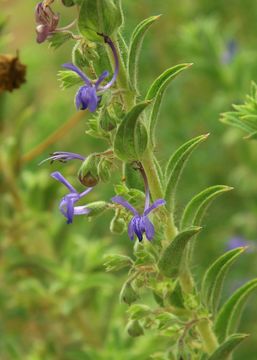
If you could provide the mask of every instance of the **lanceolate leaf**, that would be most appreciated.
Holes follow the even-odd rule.
[[[128,76],[130,84],[133,89],[137,89],[137,65],[141,47],[142,43],[143,40],[146,33],[149,28],[160,16],[153,16],[144,20],[137,26],[132,34],[132,35],[129,47],[128,64],[127,69],[128,67]]]
[[[227,360],[234,350],[244,339],[248,337],[248,335],[246,334],[234,334],[229,337],[228,337],[226,341],[222,343],[219,347],[208,359],[209,360]]]
[[[170,211],[172,211],[174,206],[175,198],[175,193],[176,187],[183,169],[186,162],[193,151],[199,144],[207,139],[208,135],[207,133],[206,135],[202,135],[190,140],[181,146],[171,157],[167,165],[165,174],[166,182],[165,200],[167,201],[167,206]]]
[[[222,307],[219,312],[216,319],[215,326],[215,332],[218,337],[221,341],[225,339],[228,335],[236,331],[240,318],[242,310],[251,292],[257,288],[257,278],[248,282],[237,290],[228,300]]]
[[[145,126],[140,120],[140,115],[142,112],[150,103],[149,101],[145,101],[134,106],[122,121],[118,128],[115,138],[114,143],[114,150],[116,154],[121,160],[128,161],[140,160],[145,151],[147,147],[148,141],[148,137],[147,130]]]
[[[149,90],[146,96],[146,100],[150,100],[154,99],[153,107],[152,107],[149,124],[150,135],[152,144],[154,145],[154,137],[155,129],[160,108],[164,93],[170,83],[178,74],[192,65],[193,64],[180,64],[175,66],[168,69],[164,72],[154,81]]]
[[[185,248],[191,238],[199,232],[201,228],[199,227],[193,227],[189,229],[178,234],[167,247],[164,251],[161,257],[158,265],[160,270],[165,276],[170,277],[174,277],[178,276],[181,262]]]
[[[182,216],[180,228],[183,229],[189,226],[194,225],[200,225],[202,217],[210,204],[216,197],[227,191],[232,190],[232,188],[227,186],[221,185],[217,185],[208,188],[196,195],[187,205],[184,211]]]
[[[202,296],[202,300],[209,309],[209,310],[214,312],[217,309],[219,302],[224,280],[227,273],[230,267],[238,257],[246,249],[242,248],[237,248],[227,252],[220,257],[210,266],[206,272],[202,282],[201,290]]]

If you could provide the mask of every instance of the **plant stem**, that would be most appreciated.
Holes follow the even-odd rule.
[[[143,166],[146,173],[149,184],[151,194],[153,198],[153,200],[155,200],[159,198],[163,198],[163,191],[162,186],[154,161],[152,153],[150,150],[146,151],[146,152],[142,161]],[[167,242],[169,242],[173,240],[177,233],[177,229],[174,223],[174,219],[172,214],[171,214],[166,210],[164,210],[163,216],[164,216],[166,224],[166,232]]]
[[[217,348],[219,344],[218,343],[217,339],[211,327],[211,324],[209,320],[207,319],[203,319],[198,323],[197,328],[198,331],[202,340],[205,351],[209,354],[213,353]]]

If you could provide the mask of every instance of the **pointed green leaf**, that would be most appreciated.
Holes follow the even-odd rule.
[[[147,130],[145,126],[140,120],[140,115],[142,112],[150,103],[149,101],[145,101],[134,106],[125,117],[122,121],[118,128],[115,138],[114,143],[114,150],[116,154],[121,160],[128,161],[140,160],[146,149],[148,144],[148,137]]]
[[[150,135],[152,144],[154,145],[154,137],[157,120],[162,101],[165,91],[172,80],[180,73],[184,70],[191,66],[193,64],[180,64],[170,68],[165,71],[152,83],[146,96],[146,100],[150,100],[154,99],[154,101],[150,116],[149,125]]]
[[[215,332],[219,339],[223,340],[230,334],[236,331],[238,324],[240,320],[241,313],[250,293],[257,288],[257,279],[253,279],[238,289],[227,301],[222,307],[219,312],[216,319],[215,326]]]
[[[209,310],[214,312],[217,309],[219,302],[224,280],[227,273],[230,267],[238,257],[245,249],[241,247],[227,252],[220,257],[210,266],[206,272],[202,282],[201,289],[202,299],[205,304],[209,309]]]
[[[153,16],[144,20],[137,26],[132,34],[132,35],[129,47],[128,59],[128,63],[127,67],[128,71],[128,77],[130,84],[130,85],[133,89],[137,90],[137,72],[138,60],[143,40],[146,33],[149,28],[160,16]]]
[[[208,359],[209,360],[225,360],[229,358],[229,357],[237,346],[246,338],[249,336],[246,334],[234,334],[230,336],[229,336],[226,341],[222,343]]]
[[[244,139],[249,140],[257,140],[257,131],[253,131],[255,132],[252,132],[248,135],[244,137]]]
[[[60,70],[62,71],[58,71],[57,76],[59,82],[60,80],[60,85],[61,89],[66,89],[75,85],[83,84],[83,82],[81,78],[74,72],[67,70]]]
[[[183,213],[181,220],[180,228],[183,229],[189,226],[194,225],[200,225],[202,217],[210,204],[215,198],[225,192],[232,190],[233,188],[227,186],[221,185],[217,185],[208,188],[204,190],[195,196],[187,205]]]
[[[179,271],[181,262],[185,248],[191,238],[199,232],[201,228],[199,227],[193,227],[189,229],[178,234],[174,239],[167,247],[164,251],[159,261],[158,265],[160,270],[165,276],[170,277],[174,277],[178,276]]]
[[[201,143],[206,140],[209,134],[205,134],[207,135],[202,135],[192,139],[187,142],[180,147],[171,157],[167,165],[165,173],[166,183],[165,199],[167,202],[167,208],[171,211],[173,210],[175,201],[175,193],[176,187],[183,169],[185,164],[189,158],[194,149]]]
[[[119,1],[115,0],[83,0],[80,10],[79,14],[78,23],[78,27],[81,34],[91,41],[101,41],[101,37],[96,33],[102,33],[106,35],[110,36],[121,26],[123,19]]]

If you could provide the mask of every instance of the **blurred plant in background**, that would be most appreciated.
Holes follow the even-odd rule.
[[[118,262],[130,264],[131,246],[125,234],[115,238],[107,230],[109,221],[113,230],[120,234],[125,228],[117,207],[113,220],[108,213],[95,221],[77,217],[72,228],[66,226],[58,211],[58,201],[63,193],[61,186],[49,180],[49,168],[36,165],[52,152],[61,149],[88,154],[104,151],[101,141],[80,136],[86,126],[88,134],[96,134],[95,121],[85,113],[75,113],[71,99],[75,92],[68,87],[72,80],[69,73],[60,70],[59,77],[66,93],[59,92],[55,74],[67,57],[73,45],[70,33],[50,38],[51,48],[60,48],[58,53],[48,52],[46,43],[36,47],[34,25],[32,21],[35,2],[29,1],[25,4],[2,1],[5,14],[10,14],[8,25],[5,16],[1,24],[0,54],[15,54],[19,48],[19,60],[27,66],[27,83],[11,93],[0,93],[1,149],[0,165],[1,203],[1,287],[0,299],[2,308],[0,351],[2,359],[116,359],[122,356],[126,359],[148,359],[155,352],[155,359],[164,357],[159,352],[167,342],[167,338],[157,339],[151,331],[134,341],[125,333],[124,305],[118,304],[118,294],[127,274],[121,267],[115,275],[105,272],[102,262],[107,262],[110,270],[114,267],[109,256],[103,261],[103,254],[123,253]],[[254,131],[255,108],[254,91],[245,105],[240,105],[257,74],[257,52],[255,42],[257,5],[252,2],[236,1],[233,8],[222,2],[201,1],[194,3],[184,0],[174,6],[173,0],[159,4],[154,1],[124,1],[123,4],[128,21],[123,32],[128,40],[135,25],[150,14],[164,13],[161,24],[155,24],[150,41],[146,36],[146,47],[140,59],[140,89],[144,93],[153,79],[171,64],[179,62],[193,62],[194,66],[186,76],[176,79],[176,85],[168,88],[161,112],[161,124],[157,129],[158,136],[157,153],[163,163],[172,151],[188,139],[201,133],[213,133],[204,149],[192,158],[178,189],[181,201],[174,217],[179,219],[186,200],[201,189],[216,183],[227,183],[236,189],[213,207],[198,242],[195,275],[199,275],[220,252],[221,247],[226,248],[231,237],[237,235],[256,241],[256,155],[254,142],[241,141],[241,132],[235,128],[227,128],[218,122],[219,114],[227,111],[232,103],[238,104],[232,117],[235,123],[251,121],[250,133]],[[253,334],[244,348],[243,344],[234,359],[255,359],[256,326],[254,320],[254,304],[249,305],[242,329]],[[255,274],[256,252],[244,254],[230,278],[230,283],[244,283]],[[91,46],[83,48],[83,55],[74,49],[81,64],[86,64],[90,76],[95,76],[92,61],[105,61],[103,45]],[[88,196],[92,202],[113,197],[113,190],[106,184]],[[76,15],[76,7],[64,8],[56,1],[56,11],[62,13],[63,24],[70,24]],[[69,163],[65,167],[54,162],[53,171],[60,171],[72,181],[77,164]],[[106,130],[116,125],[116,118],[102,116],[102,137],[106,137]],[[148,310],[135,305],[128,311],[134,320],[144,316]],[[25,15],[18,20],[13,14],[14,10]],[[227,296],[235,289],[230,285],[226,287]],[[107,95],[102,100],[107,106],[110,100]],[[160,319],[164,324],[175,319]],[[72,1],[62,1],[66,5],[72,5]],[[17,39],[10,42],[12,32]],[[133,198],[135,194],[127,193],[127,198]],[[73,77],[74,84],[79,85],[78,79]],[[117,107],[117,113],[123,111]]]

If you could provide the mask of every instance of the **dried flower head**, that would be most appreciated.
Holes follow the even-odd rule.
[[[15,56],[11,55],[0,55],[0,93],[4,91],[8,91],[12,92],[13,90],[19,88],[25,81],[26,83],[25,75],[26,77],[26,66],[20,62],[18,55]]]

